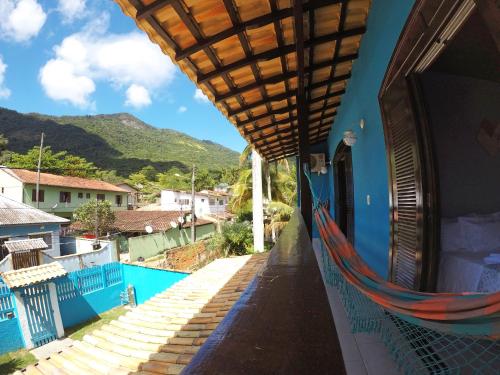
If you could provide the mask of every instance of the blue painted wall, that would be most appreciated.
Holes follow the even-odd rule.
[[[78,294],[75,298],[65,301],[59,302],[60,310],[64,328],[68,328],[92,319],[99,314],[121,305],[120,294],[125,288],[124,284],[122,281],[121,283],[92,292],[84,295]]]
[[[329,156],[332,158],[345,130],[352,129],[358,135],[358,139],[352,150],[354,182],[355,214],[355,246],[361,255],[377,273],[384,277],[388,276],[389,226],[389,197],[387,165],[384,136],[378,98],[378,93],[388,64],[399,36],[414,3],[414,0],[373,0],[367,24],[367,31],[362,40],[358,58],[353,65],[352,77],[349,82],[328,140]],[[329,192],[332,203],[334,194],[331,170],[328,175],[315,178],[317,190],[325,189],[325,184],[330,186]],[[361,130],[359,126],[360,119],[365,119],[365,129]],[[367,205],[367,194],[371,195],[371,205]],[[333,214],[334,204],[331,208]]]
[[[19,236],[26,236],[30,233],[45,232],[53,231],[51,232],[59,232],[60,224],[46,224],[40,225],[20,225],[0,226],[0,237],[7,236],[13,236],[11,237]]]
[[[125,287],[130,284],[134,286],[136,295],[137,304],[142,304],[148,299],[170,287],[170,286],[188,276],[188,274],[184,273],[152,269],[133,265],[123,264],[123,274]]]
[[[95,318],[99,314],[121,305],[120,293],[126,289],[129,284],[133,285],[135,289],[137,304],[141,304],[158,293],[163,291],[171,286],[176,282],[185,278],[189,274],[147,268],[139,266],[120,264],[121,269],[121,281],[114,285],[102,288],[102,281],[99,277],[91,279],[97,285],[101,285],[98,289],[89,293],[83,293],[80,289],[73,293],[70,290],[67,295],[72,297],[59,302],[62,319],[64,328],[68,328]],[[68,284],[69,277],[58,280],[57,284]],[[69,274],[81,273],[87,270],[93,270],[98,267],[102,269],[102,265],[89,269],[73,272]],[[60,300],[63,294],[59,294]],[[97,275],[101,274],[98,270]]]
[[[19,325],[17,315],[16,318],[0,321],[0,355],[8,352],[17,350],[25,347],[24,341],[21,333]]]

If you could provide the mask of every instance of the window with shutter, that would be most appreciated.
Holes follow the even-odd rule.
[[[391,210],[390,279],[398,285],[419,290],[432,290],[434,286],[437,258],[437,239],[439,234],[436,181],[433,156],[425,111],[423,107],[419,90],[418,77],[436,58],[457,29],[475,7],[474,0],[444,0],[440,1],[424,0],[416,3],[402,33],[388,67],[379,95],[387,151]]]

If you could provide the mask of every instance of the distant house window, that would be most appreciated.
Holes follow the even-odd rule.
[[[52,248],[52,232],[47,232],[43,233],[39,233],[29,234],[29,237],[30,239],[39,238],[43,239],[46,244],[47,244],[48,248],[47,250],[53,249]]]
[[[219,205],[224,205],[224,201],[223,200],[219,200]]]
[[[91,198],[91,194],[90,193],[86,193],[86,199],[90,199]]]
[[[100,201],[104,201],[105,199],[105,194],[97,194],[97,200]]]
[[[39,202],[44,202],[44,190],[39,190]],[[37,202],[36,195],[36,189],[32,189],[32,202]]]
[[[115,201],[117,206],[121,206],[122,204],[122,196],[120,195],[116,195],[116,197]]]
[[[5,188],[3,187],[1,187],[1,193],[4,194],[4,192]]]
[[[70,203],[71,201],[71,192],[67,192],[61,191],[60,194],[60,202],[63,203]]]
[[[215,205],[215,199],[211,199],[213,198],[209,199],[209,204],[211,205]]]
[[[78,198],[81,199],[83,199],[83,193],[81,192],[78,193]]]
[[[179,204],[182,205],[188,205],[190,204],[190,200],[188,199],[179,199]]]
[[[201,199],[201,202],[205,202],[205,199]]]

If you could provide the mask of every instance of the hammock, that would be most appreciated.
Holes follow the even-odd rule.
[[[431,293],[419,292],[404,288],[383,279],[374,272],[361,258],[345,237],[330,215],[326,207],[322,206],[314,193],[309,174],[305,173],[309,180],[314,202],[314,216],[323,244],[344,278],[360,292],[374,302],[398,317],[413,324],[451,334],[488,337],[494,339],[500,338],[500,292],[490,294],[478,293]]]

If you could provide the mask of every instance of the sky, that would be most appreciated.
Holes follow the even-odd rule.
[[[128,112],[153,126],[178,130],[197,138],[211,140],[237,151],[242,151],[246,143],[234,127],[202,93],[143,32],[139,30],[133,21],[122,13],[117,4],[111,0],[0,0],[0,106],[24,113],[33,112],[54,115],[77,115]]]

